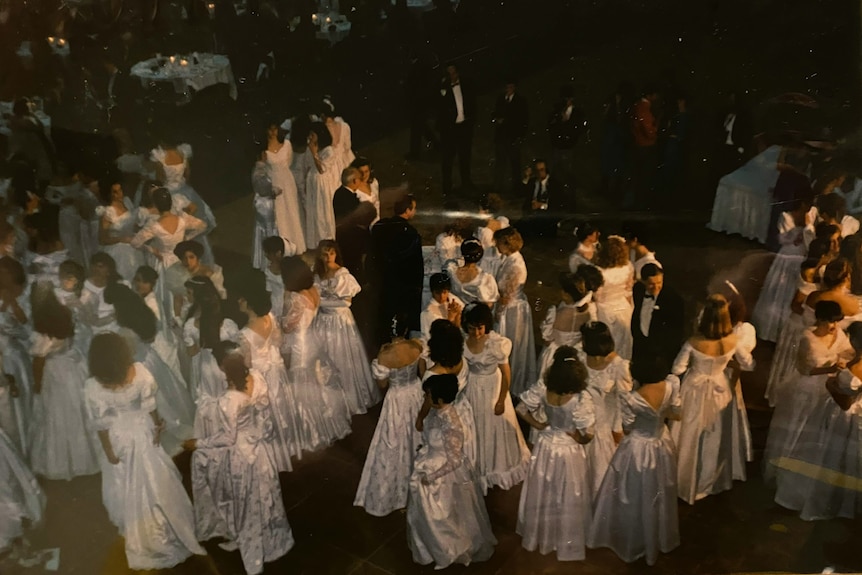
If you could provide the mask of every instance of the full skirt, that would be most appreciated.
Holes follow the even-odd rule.
[[[785,255],[778,253],[775,258],[768,272],[756,304],[753,310],[751,322],[756,327],[758,337],[763,340],[773,342],[777,341],[783,324],[786,320],[790,311],[790,305],[797,290],[800,264],[806,257],[801,255]]]
[[[765,393],[765,397],[771,407],[776,407],[779,401],[787,392],[786,385],[791,382],[796,374],[797,356],[799,342],[808,326],[803,316],[799,314],[788,312],[787,318],[782,325],[772,361]]]
[[[7,435],[0,429],[0,553],[6,551],[14,541],[23,535],[24,519],[34,528],[42,521],[46,499],[36,479],[22,458],[20,453]]]
[[[631,333],[631,323],[633,308],[631,304],[626,300],[621,301],[601,302],[597,304],[597,319],[607,325],[613,337],[617,354],[627,360],[631,360],[633,347],[633,337]]]
[[[501,308],[496,332],[511,340],[513,345],[509,360],[511,367],[511,376],[510,393],[517,395],[530,388],[535,382],[537,376],[532,314],[529,302],[523,297],[514,301]]]

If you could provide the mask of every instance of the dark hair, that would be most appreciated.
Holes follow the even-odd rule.
[[[73,260],[66,260],[61,263],[58,269],[58,275],[60,278],[67,277],[74,277],[78,282],[79,287],[82,286],[86,276],[84,268],[77,262]]]
[[[654,263],[646,263],[641,269],[640,277],[644,281],[659,275],[663,275],[663,269],[658,265]]]
[[[242,354],[237,352],[239,347],[234,343],[229,341],[220,341],[214,349],[213,353],[217,360],[219,366],[224,373],[228,382],[232,384],[234,388],[240,391],[245,391],[247,387],[247,380],[249,373],[249,369]],[[220,353],[216,356],[215,349],[219,349]],[[228,348],[226,344],[231,344]]]
[[[116,181],[116,178],[111,178],[107,177],[99,180],[98,187],[99,185],[99,199],[103,205],[110,205],[112,201],[113,186],[120,183]]]
[[[448,274],[444,272],[433,273],[429,278],[429,289],[432,294],[445,290],[451,291],[451,280]]]
[[[135,273],[135,277],[140,277],[143,282],[153,285],[155,285],[158,279],[158,272],[153,268],[147,265],[143,265],[138,268]]]
[[[187,321],[192,318],[200,311],[199,325],[200,339],[200,348],[211,349],[220,341],[220,329],[224,319],[220,296],[209,277],[195,276],[185,282],[185,286],[193,292],[194,301],[186,317]]]
[[[494,231],[493,238],[496,243],[504,245],[513,252],[518,252],[523,248],[524,242],[522,237],[518,230],[512,227],[507,227]]]
[[[553,362],[544,375],[545,385],[548,390],[561,395],[579,393],[586,389],[588,374],[586,367],[578,358],[577,350],[570,346],[562,346],[555,351],[553,358]]]
[[[474,238],[470,238],[462,241],[460,248],[461,255],[463,256],[465,263],[476,263],[480,261],[484,254],[484,249],[480,241]]]
[[[8,275],[10,280],[17,286],[24,286],[27,282],[27,275],[23,265],[12,257],[4,256],[0,260],[0,271],[5,271]]]
[[[491,309],[487,304],[481,303],[477,303],[466,306],[462,312],[462,326],[465,331],[471,326],[485,326],[485,333],[489,333],[493,330],[494,318]]]
[[[589,356],[604,357],[615,351],[615,342],[607,324],[599,321],[584,323],[580,328],[580,332],[583,338],[583,350]]]
[[[327,95],[320,101],[320,113],[321,117],[336,118],[336,109],[331,97]]]
[[[848,335],[851,344],[857,352],[862,352],[862,321],[855,321],[848,326],[845,331]]]
[[[575,228],[575,236],[579,242],[583,242],[587,237],[600,230],[591,223],[589,222],[583,222]]]
[[[336,264],[343,267],[343,262],[340,250],[338,245],[334,240],[328,239],[324,239],[319,242],[318,247],[317,256],[315,257],[313,273],[322,279],[326,272],[322,258],[324,250],[333,250],[336,255]]]
[[[816,198],[815,203],[820,214],[828,216],[839,221],[845,215],[846,207],[846,201],[844,197],[836,193],[821,194]]]
[[[124,382],[129,370],[133,363],[132,351],[123,337],[112,332],[98,334],[92,339],[88,353],[88,364],[90,375],[103,384],[119,384]]]
[[[293,255],[283,258],[280,265],[282,278],[284,285],[286,291],[296,292],[309,289],[314,286],[314,277],[311,269],[300,256]]]
[[[108,284],[103,293],[105,302],[114,306],[117,323],[121,326],[127,328],[136,333],[143,342],[152,342],[157,334],[157,322],[155,314],[138,294],[123,284],[119,283]]]
[[[813,258],[809,257],[801,262],[800,267],[800,272],[811,269],[815,269],[819,267],[819,258]]]
[[[173,198],[169,190],[162,187],[152,189],[151,194],[153,205],[160,213],[163,213],[171,211],[173,204]]]
[[[29,100],[26,98],[19,98],[14,101],[12,110],[14,116],[25,116],[30,114],[29,104]]]
[[[274,254],[279,252],[283,255],[286,251],[285,243],[283,238],[278,236],[268,236],[262,242],[262,246],[264,254]]]
[[[464,240],[473,237],[473,223],[471,219],[467,218],[457,218],[445,227],[444,231],[447,235],[451,235],[456,237],[463,241]]]
[[[31,295],[32,318],[34,331],[59,340],[68,339],[74,337],[74,323],[71,310],[64,306],[57,298],[51,282],[38,282],[33,287]]]
[[[831,300],[819,300],[815,306],[815,318],[817,322],[836,322],[840,321],[845,317],[839,303]]]
[[[371,161],[367,157],[361,156],[356,156],[350,166],[356,168],[360,168],[366,166],[371,167]]]
[[[836,234],[841,232],[841,227],[836,224],[823,221],[817,223],[815,227],[815,237],[820,238],[829,239]]]
[[[423,390],[430,394],[432,401],[436,403],[438,400],[442,400],[444,404],[451,404],[457,396],[458,392],[458,377],[454,374],[437,374],[429,377],[423,384]]]
[[[825,256],[830,253],[831,246],[829,237],[816,237],[809,243],[807,257],[818,262]]]
[[[646,227],[638,222],[627,222],[623,224],[623,235],[627,242],[628,241],[637,240],[640,245],[648,246],[650,241],[648,232],[646,231]]]
[[[235,342],[228,340],[222,340],[212,349],[213,357],[219,365],[223,362],[224,358],[233,353],[239,353],[241,350],[240,345]]]
[[[403,312],[399,312],[391,318],[389,338],[389,342],[398,337],[406,338],[410,330],[410,324],[408,315]]]
[[[442,319],[438,319],[433,322],[429,331],[428,349],[429,353],[429,358],[435,363],[448,368],[454,367],[461,362],[463,355],[463,348],[464,342],[462,333],[460,329],[448,320]]]
[[[585,290],[595,292],[604,285],[604,277],[600,270],[595,266],[587,264],[580,264],[576,270],[574,277],[583,279]]]
[[[706,300],[697,331],[706,339],[715,340],[721,339],[732,333],[733,329],[730,316],[729,304],[726,298],[719,294],[712,294]]]
[[[182,259],[186,252],[191,252],[199,259],[203,257],[204,251],[203,245],[195,241],[189,240],[185,240],[177,244],[174,249],[173,252],[178,259]]]
[[[631,362],[630,369],[632,378],[640,384],[644,384],[657,383],[665,380],[669,372],[669,368],[667,360],[658,355],[644,355]]]
[[[587,289],[584,279],[580,275],[567,272],[560,272],[558,279],[561,289],[571,297],[575,302],[579,301],[585,297],[587,293],[592,290]]]
[[[332,145],[332,137],[326,125],[321,122],[313,122],[309,128],[309,132],[314,132],[317,136],[319,149],[321,150]]]
[[[272,308],[272,302],[270,294],[266,288],[266,280],[263,272],[256,270],[251,270],[238,287],[239,297],[245,300],[248,307],[258,316],[264,316],[270,312]]]
[[[827,289],[833,289],[841,285],[850,276],[850,266],[846,259],[838,258],[827,264],[822,279],[823,286]]]
[[[94,266],[101,265],[108,268],[108,283],[114,283],[122,280],[117,270],[117,269],[115,260],[108,253],[102,252],[97,252],[90,257],[90,266],[91,270]]]
[[[394,215],[399,216],[403,214],[411,208],[416,201],[414,194],[404,194],[396,200],[393,206],[393,211]]]

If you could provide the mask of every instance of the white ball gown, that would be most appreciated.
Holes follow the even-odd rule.
[[[31,441],[31,426],[34,400],[32,362],[28,352],[30,335],[27,325],[18,322],[9,306],[4,311],[0,311],[0,361],[2,361],[2,373],[14,378],[18,391],[18,398],[12,398],[8,387],[3,392],[7,400],[7,423],[2,426],[21,454],[28,454]],[[25,289],[25,293],[18,297],[18,302],[29,318],[29,298]]]
[[[113,238],[132,238],[137,230],[137,217],[131,202],[128,198],[124,198],[125,212],[119,214],[113,205],[101,207],[95,212],[102,218],[101,226],[107,226],[109,236]],[[100,249],[111,256],[116,263],[117,271],[124,281],[131,283],[138,268],[144,264],[144,256],[138,249],[125,242],[106,245],[101,245]]]
[[[305,190],[305,245],[312,249],[316,248],[321,240],[326,239],[335,240],[335,217],[333,207],[333,195],[340,185],[340,174],[337,164],[337,153],[331,145],[318,151],[318,156],[323,168],[323,173],[319,172],[313,161],[307,175]]]
[[[476,473],[483,491],[495,486],[508,489],[524,480],[530,464],[530,455],[517,420],[510,394],[506,394],[503,414],[498,416],[494,412],[502,383],[502,375],[499,365],[507,363],[512,347],[510,340],[492,331],[485,337],[482,352],[473,353],[466,344],[464,348],[464,359],[468,367],[467,383],[464,393],[472,408],[475,425],[476,443]]]
[[[556,406],[547,402],[547,391],[543,383],[539,382],[521,395],[522,409],[532,412],[540,411],[546,414],[548,426],[538,433],[528,474],[522,487],[516,531],[522,538],[522,546],[529,551],[537,550],[544,555],[554,551],[559,561],[584,560],[586,537],[592,521],[592,494],[589,465],[586,448],[567,434],[576,430],[583,434],[593,434],[595,412],[591,396],[585,391],[571,397],[564,405]]]
[[[361,288],[356,280],[344,266],[334,272],[333,277],[325,279],[315,275],[314,281],[321,298],[320,307],[312,325],[317,334],[318,340],[324,342],[327,354],[340,374],[340,379],[351,414],[366,413],[367,409],[380,401],[381,394],[372,377],[366,352],[350,307],[352,298],[360,292]]]
[[[477,463],[477,452],[478,448],[474,413],[467,392],[469,369],[467,361],[463,359],[461,369],[457,375],[459,390],[453,404],[459,416],[464,437],[463,450],[467,458],[475,470]],[[422,378],[423,383],[429,378],[437,374],[430,370],[434,363],[426,358],[427,368]]]
[[[457,276],[458,265],[457,261],[451,261],[446,264],[444,270],[449,276],[451,284],[451,292],[463,301],[467,305],[474,303],[484,303],[492,307],[499,300],[499,289],[495,277],[479,267],[478,274],[470,282],[462,283]]]
[[[752,324],[756,326],[760,340],[776,342],[783,324],[788,317],[788,310],[798,287],[798,279],[800,275],[800,265],[805,259],[807,250],[803,240],[803,226],[797,226],[789,213],[784,212],[778,225],[780,248],[769,270],[752,314]]]
[[[33,474],[27,466],[21,454],[6,433],[0,428],[0,553],[7,551],[17,539],[23,535],[24,521],[28,522],[30,528],[37,527],[41,523],[45,508],[46,498]]]
[[[732,431],[732,475],[734,480],[743,481],[747,479],[746,464],[754,460],[754,451],[741,380],[730,381],[733,397],[731,403]],[[741,371],[750,372],[754,370],[756,363],[752,355],[757,343],[757,333],[755,327],[747,322],[740,322],[732,329],[737,338],[737,346],[734,358],[738,363]]]
[[[522,253],[516,252],[503,257],[496,278],[500,295],[496,309],[497,321],[496,331],[512,341],[513,347],[510,357],[511,373],[511,393],[516,395],[528,389],[535,381],[537,374],[532,314],[531,307],[523,290],[527,279],[527,270]]]
[[[590,548],[606,547],[614,551],[623,561],[632,562],[644,556],[648,565],[654,565],[660,552],[668,553],[680,545],[677,503],[677,465],[674,445],[665,426],[665,418],[668,412],[679,414],[681,407],[679,378],[669,375],[665,381],[665,393],[658,411],[637,392],[630,392],[621,396],[623,425],[627,432],[616,451],[597,495],[593,522],[589,533],[588,544]]]
[[[554,353],[562,346],[570,346],[578,349],[582,349],[582,336],[580,330],[581,326],[592,321],[597,321],[597,311],[594,303],[590,302],[587,309],[583,311],[578,311],[577,307],[572,304],[563,302],[549,308],[545,318],[540,326],[540,332],[544,341],[544,345],[539,355],[537,371],[537,376],[540,380],[552,364]]]
[[[271,440],[274,423],[258,406],[261,398],[266,395],[264,380],[256,374],[252,396],[236,390],[227,390],[217,401],[219,418],[218,431],[197,440],[197,449],[192,458],[192,478],[197,536],[202,541],[221,536],[238,545],[246,574],[257,575],[263,571],[265,563],[286,555],[294,545],[294,539],[285,512]]]
[[[255,165],[252,175],[252,185],[254,192],[253,204],[255,212],[255,229],[252,240],[252,261],[255,268],[263,270],[268,264],[262,245],[264,239],[273,236],[279,236],[275,218],[272,180],[266,162],[259,161]]]
[[[363,507],[368,514],[381,517],[407,506],[410,477],[413,469],[413,457],[422,440],[415,428],[415,416],[422,407],[424,396],[418,374],[418,360],[404,367],[392,369],[382,366],[376,358],[372,363],[373,376],[377,380],[388,380],[389,385],[374,434],[369,447],[354,502],[355,506]]]
[[[432,410],[423,422],[423,446],[416,456],[411,478],[407,508],[407,541],[415,562],[424,565],[435,563],[435,569],[442,569],[456,563],[467,565],[489,559],[493,554],[497,541],[493,534],[478,479],[469,460],[463,450],[464,434],[460,419],[454,406],[450,405]],[[421,482],[424,476],[428,484]]]
[[[776,407],[778,400],[785,394],[785,384],[792,379],[795,369],[799,342],[805,330],[813,326],[815,321],[813,309],[803,304],[803,314],[797,314],[788,307],[785,320],[780,330],[778,339],[773,356],[765,393],[765,397],[771,407]],[[811,293],[819,289],[817,285],[798,278],[797,290],[807,297]]]
[[[73,346],[71,339],[58,340],[36,332],[29,353],[35,358],[44,358],[41,393],[35,396],[32,427],[33,431],[30,455],[31,467],[35,474],[51,480],[69,480],[78,476],[96,474],[99,470],[99,462],[97,458],[97,439],[87,426],[84,399],[84,385],[87,375],[86,361]]]
[[[633,343],[633,337],[631,331],[631,319],[633,311],[632,296],[632,288],[634,280],[634,268],[630,262],[625,265],[601,270],[605,282],[597,291],[595,295],[598,320],[608,325],[615,344],[615,351],[625,359],[631,359]]]
[[[297,187],[291,168],[292,156],[292,147],[289,140],[285,140],[281,148],[276,152],[266,151],[267,165],[273,189],[282,191],[272,199],[276,226],[279,236],[289,239],[296,247],[296,253],[300,254],[306,252],[306,242],[303,234],[302,213],[300,206]],[[315,243],[310,247],[316,247]]]
[[[217,431],[219,418],[217,400],[227,389],[226,379],[210,349],[200,347],[200,327],[195,325],[195,318],[191,317],[184,323],[182,342],[186,347],[199,346],[198,353],[192,357],[189,383],[195,390],[194,396],[196,404],[194,425],[195,437],[201,437],[211,435]],[[233,320],[224,319],[219,329],[219,340],[239,343],[239,330]]]
[[[182,484],[181,477],[172,460],[160,446],[154,444],[154,423],[150,413],[156,409],[157,383],[142,363],[134,363],[135,375],[131,382],[121,387],[108,389],[92,378],[87,380],[84,393],[91,426],[95,430],[107,432],[115,455],[121,461],[114,465],[101,456],[103,502],[110,518],[125,540],[126,555],[130,569],[142,570],[171,568],[194,554],[205,555],[195,536],[193,508]]]

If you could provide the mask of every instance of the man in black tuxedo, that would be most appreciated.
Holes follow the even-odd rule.
[[[462,188],[472,188],[471,165],[471,158],[474,118],[476,106],[474,93],[469,84],[463,82],[455,65],[451,64],[446,68],[447,76],[442,80],[439,99],[439,128],[441,140],[442,170],[442,189],[444,198],[452,193],[452,170],[455,157],[458,157],[461,182]]]
[[[522,182],[522,193],[523,203],[522,210],[523,218],[518,225],[519,231],[525,236],[530,237],[541,236],[554,237],[561,210],[564,193],[562,186],[558,180],[551,175],[546,162],[541,159],[536,159],[532,168],[526,168]]]
[[[521,144],[526,133],[528,122],[528,109],[526,99],[516,91],[516,83],[511,80],[505,84],[504,92],[498,96],[495,106],[493,120],[495,127],[495,187],[499,192],[509,185],[516,189],[519,181],[521,166]],[[509,181],[505,181],[508,171]]]
[[[342,171],[341,178],[342,185],[335,192],[333,198],[333,209],[337,227],[359,206],[360,201],[356,195],[356,191],[359,187],[360,173],[358,169],[353,167],[347,167]]]
[[[340,250],[343,264],[362,286],[365,282],[364,259],[367,253],[370,242],[370,234],[369,227],[376,214],[374,206],[368,202],[361,202],[356,193],[360,177],[360,170],[354,167],[347,167],[342,172],[342,185],[336,191],[333,198],[333,207],[336,223],[336,241]]]
[[[640,279],[633,288],[634,308],[631,323],[631,329],[633,337],[633,348],[632,363],[654,361],[657,357],[666,367],[666,372],[669,373],[674,359],[679,351],[684,337],[684,305],[680,296],[670,288],[663,285],[663,271],[657,264],[650,263],[643,266]]]

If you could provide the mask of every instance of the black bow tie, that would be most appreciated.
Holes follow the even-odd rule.
[[[650,294],[645,294],[644,296],[644,300],[645,299],[655,300],[655,296]]]

